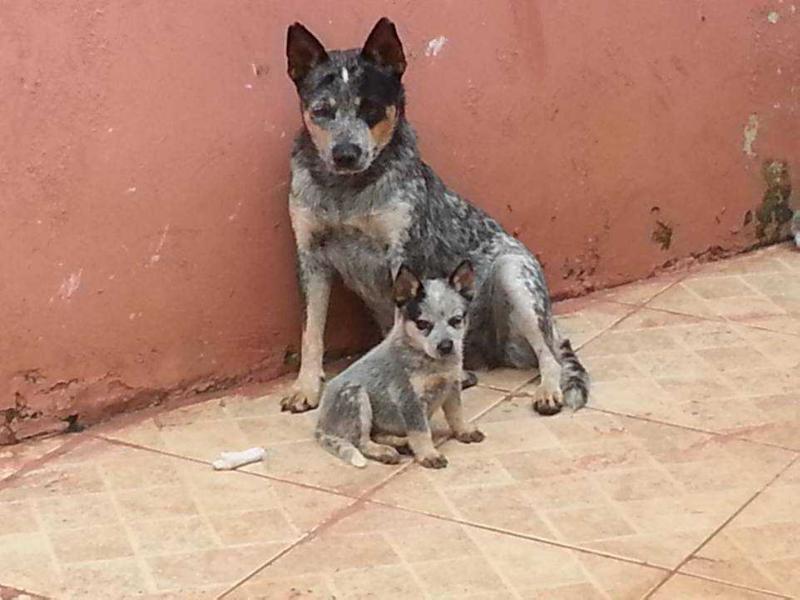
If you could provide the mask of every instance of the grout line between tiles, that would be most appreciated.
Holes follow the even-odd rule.
[[[265,473],[261,473],[240,469],[233,470],[238,474],[261,478],[280,483],[299,487],[317,492],[325,493],[355,500],[360,496],[345,493],[334,489],[323,487],[301,482],[294,480],[286,479]],[[95,438],[114,445],[127,447],[138,450],[152,453],[179,460],[190,462],[208,467],[212,464],[211,462],[170,452],[164,450],[136,444],[113,438],[107,438],[103,436],[98,436]]]
[[[614,329],[621,323],[636,313],[657,297],[679,284],[689,275],[685,274],[658,291],[648,298],[638,303],[609,300],[603,300],[632,309],[598,332],[592,335],[581,343],[575,346],[576,351],[580,350],[603,335]]]
[[[505,529],[462,519],[455,517],[451,517],[423,510],[405,507],[380,500],[366,499],[367,503],[379,505],[409,513],[417,514],[446,522],[454,523],[472,528],[534,542],[558,548],[601,557],[616,561],[654,569],[665,572],[670,571],[669,567],[652,563],[644,560],[628,557],[555,540]]]
[[[675,423],[638,415],[630,414],[591,406],[587,406],[582,409],[614,416],[680,429],[713,436],[718,438],[729,439],[735,439],[757,445],[786,451],[795,454],[800,453],[800,450],[768,442],[759,441],[750,439],[742,435],[733,433],[724,433],[692,426]]]
[[[672,286],[672,285],[658,293],[644,303],[640,303],[626,302],[618,300],[604,300],[604,301],[623,306],[630,307],[645,308],[650,311],[664,313],[678,316],[689,317],[705,321],[742,326],[751,329],[795,337],[800,337],[800,334],[786,331],[781,331],[763,326],[727,318],[723,316],[715,315],[704,315],[659,307],[650,306],[649,303]],[[682,280],[674,282],[674,285],[680,283]],[[772,315],[775,316],[789,316],[787,315]]]
[[[763,486],[757,491],[715,529],[693,550],[659,582],[644,595],[642,600],[646,600],[650,598],[699,552],[729,524],[749,506],[773,483],[777,480],[800,459],[800,455],[796,455]]]
[[[30,600],[55,600],[50,597],[40,594],[27,591],[0,583],[0,600],[8,598],[10,600],[15,600],[19,598],[27,598]],[[10,593],[10,596],[6,595]]]
[[[792,600],[792,596],[787,596],[787,595],[772,591],[759,588],[751,587],[733,582],[703,575],[681,572],[679,575],[686,577],[712,582],[728,587],[739,589],[745,591],[754,592],[773,597]]]
[[[382,480],[367,489],[357,497],[350,496],[340,493],[336,494],[354,499],[352,503],[336,512],[293,543],[282,550],[232,586],[220,595],[217,599],[222,599],[243,585],[251,579],[297,547],[310,541],[329,528],[343,519],[359,510],[363,506],[371,502],[369,498],[415,464],[413,461],[409,461],[393,471]],[[507,393],[494,403],[469,420],[473,421],[482,416],[514,393],[529,383],[526,381]],[[283,482],[318,490],[315,486],[290,481]],[[273,479],[265,474],[247,473],[253,475]],[[325,489],[318,489],[325,492],[336,493]],[[447,442],[449,438],[442,441],[440,445]]]
[[[405,465],[365,492],[357,498],[352,498],[353,502],[333,513],[298,539],[277,553],[264,563],[255,569],[217,597],[218,600],[227,596],[284,556],[299,546],[312,540],[320,534],[345,518],[356,512],[367,503],[366,497],[370,494],[384,486],[396,475],[413,463],[407,463]]]
[[[4,478],[0,479],[0,491],[28,473],[43,466],[52,460],[70,452],[92,437],[88,434],[78,434],[76,437],[66,440],[63,444],[39,457],[25,462],[16,470]]]

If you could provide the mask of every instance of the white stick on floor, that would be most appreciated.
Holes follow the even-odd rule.
[[[262,447],[255,447],[247,450],[236,452],[222,452],[217,460],[213,461],[212,465],[215,470],[231,470],[252,463],[261,461],[265,458],[266,452]]]

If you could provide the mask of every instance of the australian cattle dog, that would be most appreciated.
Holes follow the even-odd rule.
[[[429,419],[441,407],[455,439],[464,443],[481,442],[485,436],[463,418],[461,402],[461,386],[464,334],[468,327],[468,306],[474,295],[474,271],[469,261],[463,261],[447,280],[421,280],[405,265],[401,266],[393,284],[393,297],[396,307],[394,325],[383,341],[324,387],[315,437],[326,450],[355,466],[365,467],[367,458],[390,464],[398,462],[400,455],[397,448],[409,448],[418,463],[429,468],[443,468],[448,460],[434,448]]]
[[[366,303],[385,334],[392,328],[395,310],[391,277],[386,277],[387,269],[396,274],[403,263],[424,279],[444,279],[463,258],[469,259],[475,270],[475,297],[469,308],[469,326],[464,343],[464,366],[468,369],[501,366],[524,368],[538,367],[541,378],[532,405],[539,414],[557,414],[565,404],[575,410],[587,403],[589,378],[567,340],[560,335],[553,320],[550,297],[539,262],[522,243],[507,233],[497,221],[450,190],[427,164],[421,160],[413,130],[405,117],[405,96],[401,79],[407,65],[402,45],[392,22],[384,18],[378,21],[361,49],[329,51],[301,23],[289,26],[287,41],[288,72],[298,91],[303,123],[292,152],[289,209],[296,242],[299,278],[305,309],[300,374],[291,392],[282,401],[282,409],[300,413],[318,406],[323,383],[323,339],[332,280],[336,275]]]

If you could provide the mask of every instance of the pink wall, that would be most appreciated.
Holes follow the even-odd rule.
[[[84,421],[179,392],[226,384],[248,372],[270,377],[284,369],[284,352],[297,346],[300,324],[286,196],[289,146],[299,121],[293,88],[285,73],[285,26],[300,19],[332,47],[359,45],[379,15],[396,21],[408,55],[409,114],[420,134],[423,153],[444,178],[519,234],[542,258],[554,292],[573,294],[642,277],[669,261],[714,249],[738,250],[754,243],[753,225],[743,226],[745,212],[760,205],[766,185],[759,172],[764,159],[781,159],[794,169],[800,162],[800,14],[788,0],[758,3],[666,0],[599,2],[441,0],[437,2],[390,1],[272,2],[75,0],[53,3],[12,0],[0,4],[0,229],[0,408],[9,422],[0,434],[7,441],[55,426],[59,418],[78,412]],[[369,330],[354,301],[338,301],[332,347],[363,346]],[[668,250],[651,239],[658,219],[673,230]],[[753,144],[744,147],[747,123]],[[442,38],[438,54],[430,42]]]

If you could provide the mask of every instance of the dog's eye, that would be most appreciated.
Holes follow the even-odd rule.
[[[311,111],[312,118],[317,119],[334,119],[336,112],[335,108],[328,104],[324,104],[313,108]]]
[[[415,321],[415,323],[418,329],[425,332],[429,332],[432,328],[432,324],[428,321],[420,319],[420,320]]]
[[[385,108],[379,104],[369,100],[363,99],[359,107],[359,114],[367,123],[371,127],[381,121],[386,115]]]
[[[459,316],[455,317],[454,317],[449,320],[449,325],[454,328],[457,328],[461,326],[463,322],[463,317]]]

